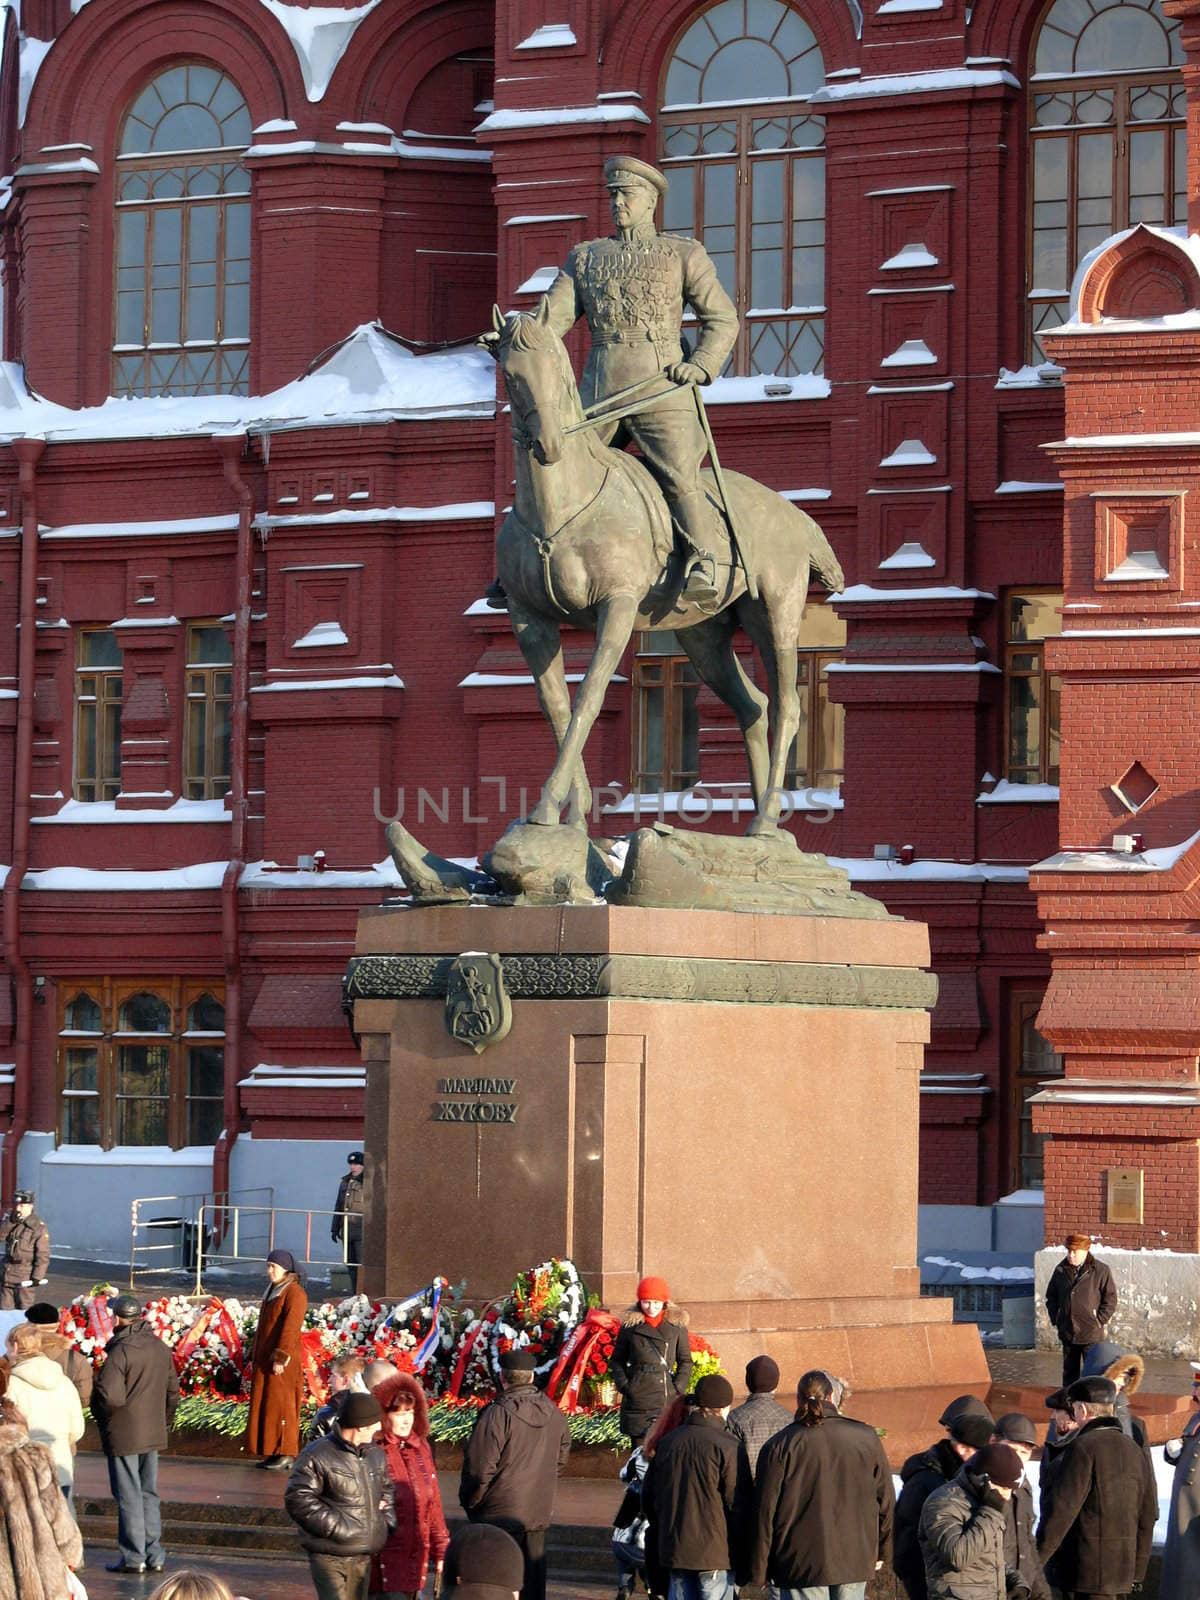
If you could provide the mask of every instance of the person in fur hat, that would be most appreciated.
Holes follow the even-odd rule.
[[[31,1440],[21,1412],[9,1399],[0,1399],[0,1529],[0,1600],[69,1600],[68,1572],[82,1564],[83,1552],[81,1535],[60,1488],[58,1474],[48,1448]]]
[[[623,1432],[636,1446],[675,1395],[687,1394],[692,1368],[686,1311],[671,1301],[668,1284],[660,1277],[648,1276],[639,1281],[637,1303],[624,1313],[608,1371],[621,1395],[620,1424]]]
[[[423,1386],[411,1373],[399,1373],[378,1385],[373,1392],[383,1412],[383,1427],[377,1441],[383,1449],[393,1490],[396,1522],[384,1546],[373,1561],[369,1594],[389,1597],[421,1594],[431,1565],[436,1573],[435,1589],[439,1587],[449,1539],[429,1437],[428,1407]]]
[[[1114,1414],[1126,1436],[1131,1438],[1145,1450],[1149,1451],[1148,1437],[1144,1424],[1132,1414],[1129,1404],[1129,1397],[1136,1393],[1144,1376],[1144,1361],[1139,1355],[1125,1350],[1118,1342],[1106,1340],[1090,1346],[1083,1362],[1081,1377],[1107,1377],[1116,1385],[1117,1395]]]

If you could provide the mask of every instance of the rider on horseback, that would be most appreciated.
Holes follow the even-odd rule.
[[[620,427],[637,446],[663,492],[688,555],[681,600],[708,604],[718,598],[713,554],[714,513],[699,479],[707,445],[689,385],[709,383],[719,374],[735,342],[739,326],[737,313],[703,245],[696,240],[656,232],[653,211],[668,186],[666,176],[650,165],[629,155],[608,160],[604,169],[617,235],[576,245],[545,297],[550,323],[563,338],[582,314],[587,321],[592,339],[580,389],[585,407],[662,372],[679,388],[608,428],[610,441]],[[696,349],[686,358],[680,341],[684,306],[690,306],[699,321]],[[503,606],[503,591],[494,584],[488,597]]]

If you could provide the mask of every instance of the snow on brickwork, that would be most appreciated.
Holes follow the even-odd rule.
[[[604,102],[589,105],[552,108],[504,109],[490,113],[476,128],[477,133],[533,129],[538,127],[627,122],[631,121],[647,124],[651,121],[648,115],[638,107],[625,103]]]
[[[86,825],[135,824],[184,824],[229,822],[232,814],[226,809],[223,799],[193,800],[180,798],[162,809],[150,810],[119,810],[115,801],[84,802],[73,800],[65,801],[56,813],[30,819],[36,825],[61,824]]]
[[[95,869],[70,866],[53,867],[27,873],[22,883],[23,890],[92,893],[127,892],[169,892],[220,889],[228,863],[224,861],[212,861],[174,868],[153,870]]]
[[[735,404],[762,401],[775,402],[793,400],[827,398],[831,392],[830,380],[821,375],[812,373],[786,376],[766,375],[719,377],[703,388],[704,401],[709,404]]]
[[[932,254],[922,242],[909,242],[893,255],[882,263],[880,270],[885,271],[933,267],[939,264],[938,257]]]
[[[19,91],[18,122],[23,127],[31,93],[42,64],[55,41],[38,39],[25,36],[20,39],[19,50],[20,69],[19,74]]]
[[[972,588],[964,588],[950,585],[900,589],[883,589],[864,584],[848,586],[844,591],[830,596],[830,603],[862,603],[882,601],[904,603],[913,601],[949,599],[953,600],[966,599],[995,600],[993,593]]]
[[[1061,385],[1064,369],[1053,362],[1044,362],[1036,365],[1026,365],[1014,371],[1002,367],[995,388],[999,390]]]
[[[810,104],[816,105],[861,98],[890,95],[911,95],[994,87],[1021,88],[1019,80],[1008,70],[965,66],[924,72],[863,77],[844,82],[828,82],[810,97]]]
[[[1036,872],[1110,873],[1129,873],[1133,874],[1160,873],[1170,871],[1200,839],[1200,829],[1177,844],[1149,849],[1136,853],[1120,852],[1106,848],[1062,850],[1029,868]]]
[[[910,541],[901,544],[893,554],[878,563],[879,570],[886,571],[909,569],[930,568],[936,565],[935,560],[918,541]]]
[[[568,23],[545,23],[537,28],[527,37],[517,44],[516,50],[535,50],[577,45],[576,35]]]
[[[255,517],[255,528],[311,527],[376,523],[384,521],[422,522],[491,520],[495,513],[494,501],[474,501],[470,502],[451,502],[430,506],[393,506],[374,508],[347,508],[332,512],[308,514],[265,514]]]
[[[225,395],[189,397],[110,398],[100,405],[75,410],[31,393],[19,363],[0,363],[0,442],[28,435],[58,442],[277,431],[286,429],[378,423],[401,419],[491,416],[495,410],[495,367],[489,355],[474,348],[415,357],[377,323],[359,325],[315,370],[268,394],[256,397]]]
[[[314,103],[322,100],[335,70],[359,25],[379,4],[381,0],[366,0],[365,4],[349,9],[327,6],[305,7],[283,3],[279,0],[259,0],[280,23],[292,42],[300,66],[308,99]]]
[[[1000,779],[992,790],[981,792],[977,797],[976,804],[1057,803],[1060,799],[1059,785],[1037,783],[1033,784],[1017,783]]]

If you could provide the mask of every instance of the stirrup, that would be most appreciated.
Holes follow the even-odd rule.
[[[715,565],[712,557],[706,554],[697,556],[693,559],[686,574],[680,594],[680,599],[690,604],[710,604],[720,598],[715,582]]]
[[[508,597],[499,579],[495,578],[484,591],[484,601],[488,608],[499,611],[506,611],[508,607]]]

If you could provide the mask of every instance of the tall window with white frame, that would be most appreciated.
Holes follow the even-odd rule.
[[[213,66],[195,62],[174,65],[155,77],[135,99],[120,128],[116,171],[114,351],[111,388],[118,395],[247,393],[249,384],[250,176],[241,159],[252,137],[250,113],[235,83]]]
[[[817,38],[801,14],[779,0],[718,0],[686,25],[667,61],[660,118],[661,159],[671,186],[663,208],[665,230],[697,236],[704,244],[742,319],[742,331],[730,361],[735,373],[791,375],[821,372],[824,358],[826,196],[823,118],[809,109],[809,96],[824,83],[825,69]]]
[[[61,986],[62,1000],[59,1019],[59,1139],[66,1144],[172,1147],[212,1145],[220,1134],[223,1118],[225,1015],[221,986],[200,980],[138,980],[96,978]]]
[[[1115,232],[1140,222],[1171,225],[1187,219],[1185,98],[1179,23],[1166,17],[1158,0],[1052,0],[1035,37],[1030,81],[1029,138],[1028,342],[1031,361],[1045,360],[1040,337],[1066,321],[1071,281],[1082,257]]]

